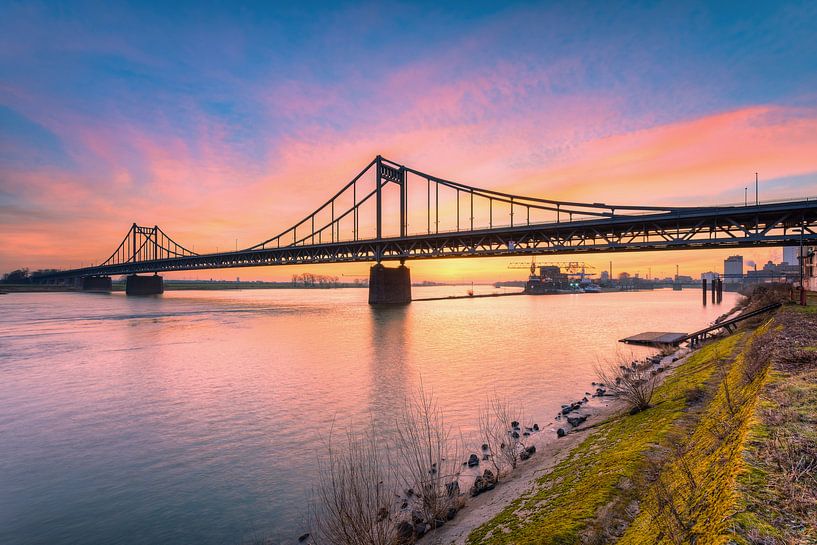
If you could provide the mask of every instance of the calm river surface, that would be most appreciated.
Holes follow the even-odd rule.
[[[366,423],[371,413],[387,435],[401,399],[416,392],[420,380],[437,397],[449,421],[469,433],[475,428],[480,403],[492,392],[521,402],[528,417],[549,431],[560,403],[581,397],[590,388],[595,362],[613,358],[620,338],[646,330],[693,331],[732,307],[736,296],[725,292],[723,304],[702,307],[699,290],[493,298],[414,303],[402,308],[369,308],[364,289],[311,290],[177,291],[146,298],[80,293],[14,294],[0,296],[0,542],[4,544],[237,544],[259,535],[289,541],[300,533],[308,495],[315,478],[316,455],[334,417],[339,424]],[[463,294],[465,287],[414,288],[414,297]]]

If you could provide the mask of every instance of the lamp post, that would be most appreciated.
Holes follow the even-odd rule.
[[[803,239],[804,229],[802,227],[798,229],[800,237],[800,248],[799,260],[800,293],[800,304],[805,307],[806,304],[806,296],[804,286],[804,268]]]

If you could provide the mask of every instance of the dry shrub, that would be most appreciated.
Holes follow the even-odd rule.
[[[770,284],[759,284],[753,287],[747,296],[743,308],[744,312],[750,312],[772,304],[780,303],[784,304],[791,301],[791,288],[790,284],[775,283]],[[748,320],[748,322],[758,322],[764,319],[762,316],[757,318]]]
[[[662,357],[666,357],[675,354],[679,350],[678,346],[670,344],[662,344],[657,346],[658,352]]]
[[[521,409],[495,396],[488,399],[479,416],[479,432],[488,447],[489,457],[496,470],[498,479],[507,469],[511,471],[517,467],[524,446],[522,433],[519,427],[522,420],[522,413]],[[517,429],[512,425],[517,422]]]
[[[650,365],[623,365],[619,362],[605,365],[596,365],[596,374],[599,381],[605,385],[609,393],[625,401],[634,413],[647,409],[650,405],[656,384],[656,376],[651,373]]]
[[[650,465],[645,473],[652,475],[652,486],[650,487],[651,501],[646,503],[649,514],[660,531],[660,536],[677,545],[694,542],[694,530],[697,513],[706,500],[704,492],[694,474],[691,464],[691,454],[697,447],[689,441],[688,437],[678,434],[673,434],[667,437],[665,444],[656,458],[650,460]],[[673,467],[680,474],[681,478],[671,478]]]
[[[434,526],[439,521],[447,521],[448,509],[459,507],[460,498],[456,495],[450,494],[448,485],[457,481],[459,476],[459,462],[462,450],[445,421],[444,415],[432,395],[424,390],[421,386],[417,395],[406,402],[396,424],[397,436],[397,451],[400,457],[401,479],[407,489],[414,490],[420,501],[418,508],[422,513],[425,520]]]
[[[346,430],[345,440],[338,445],[331,430],[327,447],[328,457],[320,462],[320,477],[316,494],[321,506],[314,512],[313,537],[317,544],[338,545],[394,545],[396,538],[394,517],[395,511],[394,501],[397,490],[397,478],[387,451],[370,431],[356,432]]]

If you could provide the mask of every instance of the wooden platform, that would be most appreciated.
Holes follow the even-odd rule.
[[[688,337],[688,333],[666,332],[645,332],[620,340],[620,342],[631,344],[636,344],[649,346],[672,345],[677,345]]]

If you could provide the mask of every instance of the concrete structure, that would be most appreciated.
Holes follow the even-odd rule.
[[[106,292],[110,292],[112,289],[112,282],[111,277],[107,276],[91,276],[81,278],[81,288],[83,291]]]
[[[388,304],[406,304],[412,302],[410,272],[409,268],[403,265],[396,268],[388,268],[379,263],[370,268],[369,291],[369,297],[368,302],[373,305]]]
[[[720,274],[716,272],[710,272],[701,273],[701,279],[704,280],[711,282],[715,280],[720,278]]]
[[[126,295],[154,295],[163,293],[163,277],[158,275],[146,276],[133,275],[127,276],[126,285]]]
[[[735,255],[727,258],[724,262],[724,282],[728,284],[743,283],[743,256]]]

